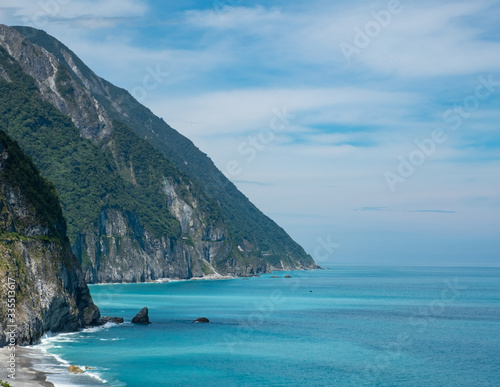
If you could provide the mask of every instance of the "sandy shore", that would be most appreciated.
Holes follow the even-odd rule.
[[[15,353],[16,365],[15,379],[7,378],[10,373],[8,362],[11,352],[6,348],[0,348],[0,380],[6,381],[14,387],[64,387],[83,386],[87,387],[104,385],[103,380],[86,371],[82,374],[75,375],[67,371],[69,363],[65,361],[46,354],[42,349],[37,346],[29,347],[16,347]]]
[[[15,380],[7,377],[11,373],[8,369],[8,361],[12,352],[7,349],[9,348],[0,348],[0,379],[9,383],[15,387],[37,387],[41,386],[46,387],[54,387],[54,384],[47,382],[47,374],[33,369],[34,364],[41,355],[41,353],[25,347],[15,347],[15,376]]]

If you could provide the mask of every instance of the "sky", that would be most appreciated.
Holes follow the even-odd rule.
[[[98,75],[123,88],[193,142],[212,159],[251,201],[280,225],[322,265],[500,265],[500,23],[500,1],[402,0],[379,1],[273,0],[254,1],[240,0],[188,1],[158,0],[16,0],[0,0],[0,22],[9,25],[27,25],[43,29],[66,44]]]

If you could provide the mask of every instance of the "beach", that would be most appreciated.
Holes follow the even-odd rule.
[[[44,356],[42,352],[31,347],[20,347],[16,346],[14,351],[9,351],[8,347],[0,348],[0,379],[8,382],[15,387],[54,387],[53,383],[47,381],[47,373],[35,370],[35,365],[42,362],[41,358]],[[11,373],[8,369],[8,362],[12,352],[14,352],[16,361],[15,374],[15,380],[7,377]]]
[[[46,352],[44,342],[48,339],[42,339],[42,343],[35,346],[22,347],[16,346],[15,353],[16,364],[15,369],[15,379],[7,378],[10,373],[8,362],[11,352],[8,347],[0,348],[0,380],[5,381],[15,387],[61,387],[84,386],[98,386],[103,384],[101,380],[96,380],[95,376],[90,375],[89,371],[85,370],[85,373],[76,375],[69,372],[67,369],[70,364],[64,360],[57,357]],[[86,367],[82,366],[80,368],[84,369]]]

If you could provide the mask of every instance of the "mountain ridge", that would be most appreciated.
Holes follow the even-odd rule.
[[[45,121],[51,121],[51,117],[59,117],[55,124],[65,141],[70,136],[74,154],[67,156],[50,148],[55,147],[54,130],[48,130],[43,122],[34,123],[35,129],[27,127],[11,114],[9,132],[33,158],[47,178],[57,185],[69,225],[69,232],[74,251],[82,264],[89,282],[135,282],[169,278],[185,278],[208,275],[250,275],[273,270],[307,269],[318,268],[312,258],[275,223],[256,208],[215,166],[212,161],[191,142],[139,103],[127,92],[98,77],[68,48],[42,31],[26,27],[0,27],[0,45],[6,49],[0,71],[5,89],[8,77],[29,84],[25,76],[31,77],[39,95],[31,98],[31,104],[40,105]],[[112,189],[77,172],[74,165],[76,159],[84,168],[83,153],[96,162],[95,173],[108,181]],[[10,56],[23,74],[14,75],[3,69],[8,66]],[[77,195],[86,185],[95,191],[96,195]],[[65,180],[73,179],[79,182],[71,186],[54,171],[66,173]],[[45,136],[43,144],[34,139],[33,131]],[[84,208],[88,211],[89,219],[82,219],[78,211]],[[58,110],[61,117],[39,100]],[[154,162],[145,161],[145,154],[153,158]],[[103,165],[107,165],[107,173],[101,171]],[[62,116],[71,118],[70,125]]]

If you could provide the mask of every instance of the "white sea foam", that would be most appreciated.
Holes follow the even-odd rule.
[[[107,384],[108,382],[108,381],[100,377],[98,373],[92,372],[86,372],[87,375],[101,382],[102,383]]]
[[[162,278],[149,282],[127,283],[104,283],[94,284],[88,285],[92,287],[108,286],[113,285],[113,286],[124,285],[134,285],[138,286],[152,284],[161,284],[173,282],[185,282],[195,280],[222,280],[235,279],[239,277],[228,275],[222,275],[218,273],[213,273],[215,274],[210,274],[205,276],[199,277],[194,277],[186,279],[174,278]],[[97,297],[100,295],[96,295]]]
[[[82,341],[94,333],[101,331],[106,331],[119,325],[128,325],[131,323],[117,324],[108,322],[103,326],[86,328],[78,332],[62,333],[55,334],[51,332],[46,333],[41,339],[40,344],[28,348],[43,355],[34,357],[38,360],[33,368],[47,373],[47,380],[51,382],[57,387],[81,385],[87,386],[105,384],[110,384],[99,371],[106,371],[106,368],[97,368],[90,370],[85,370],[86,365],[78,366],[85,371],[84,374],[76,375],[69,375],[67,369],[71,363],[51,350],[64,348],[63,343],[69,343]],[[112,341],[123,340],[122,338],[117,337],[108,339],[99,339],[103,341]],[[117,386],[125,385],[120,382],[114,382],[110,385]]]
[[[96,373],[85,372],[84,374],[78,375],[72,375],[68,373],[67,369],[70,364],[68,361],[55,354],[48,352],[51,348],[55,348],[50,339],[51,338],[43,338],[40,345],[26,347],[30,350],[33,361],[33,369],[45,373],[48,381],[52,383],[57,387],[90,386],[97,386],[103,384],[108,384],[108,382]],[[80,368],[85,369],[85,367],[81,367]]]

